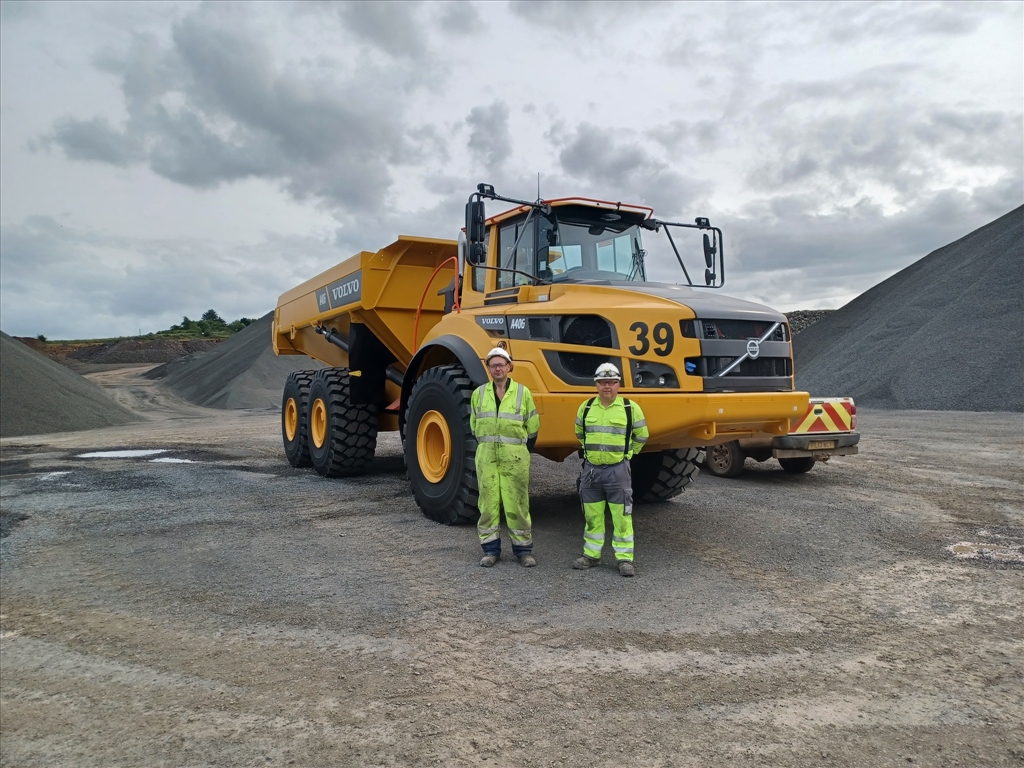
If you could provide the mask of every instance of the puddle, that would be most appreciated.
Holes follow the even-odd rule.
[[[147,456],[166,453],[167,449],[143,449],[139,450],[131,450],[101,451],[82,454],[75,456],[78,458],[131,458]]]
[[[161,458],[150,459],[149,462],[154,463],[196,463],[191,460],[179,458],[167,457],[159,457]]]
[[[953,554],[954,558],[960,560],[976,560],[986,562],[1001,563],[1024,564],[1024,545],[961,542],[947,546],[946,550]]]

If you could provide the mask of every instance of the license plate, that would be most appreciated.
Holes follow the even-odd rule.
[[[835,441],[811,441],[808,445],[808,450],[835,449]]]

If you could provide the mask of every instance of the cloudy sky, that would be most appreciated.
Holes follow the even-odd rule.
[[[933,250],[1024,204],[1024,25],[1021,3],[673,3],[669,2],[425,3],[0,3],[0,327],[9,334],[88,339],[158,330],[212,307],[228,320],[271,311],[280,293],[359,250],[377,250],[401,233],[456,238],[466,198],[480,180],[513,197],[534,198],[540,172],[543,197],[581,195],[651,205],[663,220],[706,216],[725,230],[729,293],[784,309],[835,308]],[[678,266],[664,259],[652,267],[657,279],[678,281]]]

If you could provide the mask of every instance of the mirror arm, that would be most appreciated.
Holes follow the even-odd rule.
[[[670,229],[666,225],[665,231],[677,259],[681,267],[689,285],[692,287],[693,283],[688,273],[674,241],[671,235]]]

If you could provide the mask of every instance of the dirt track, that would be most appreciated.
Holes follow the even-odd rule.
[[[525,571],[512,560],[481,570],[474,529],[441,527],[420,516],[407,489],[398,440],[384,435],[371,474],[352,481],[325,480],[284,463],[275,413],[203,410],[168,398],[136,370],[94,375],[151,420],[126,427],[2,441],[1,760],[3,766],[388,766],[1024,765],[1024,567],[1015,563],[955,560],[947,546],[977,541],[1013,560],[1024,549],[1024,423],[1020,414],[861,411],[862,453],[792,477],[770,464],[752,465],[738,481],[703,476],[679,500],[636,511],[638,578],[622,579],[610,565],[585,573],[568,569],[582,539],[582,520],[574,494],[574,463],[534,462],[533,497],[537,568]],[[157,457],[76,459],[83,452],[117,448],[168,449]],[[189,459],[191,463],[150,462],[150,458]]]

